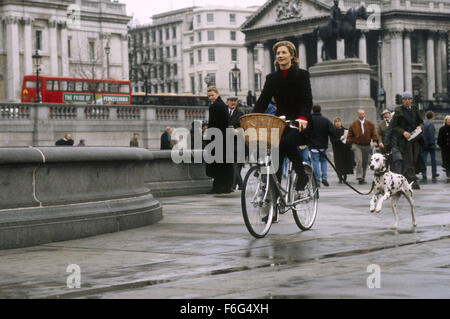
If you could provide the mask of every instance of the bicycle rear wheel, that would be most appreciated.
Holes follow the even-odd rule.
[[[304,170],[308,177],[308,182],[306,186],[304,191],[295,191],[296,180],[296,176],[294,171],[292,176],[295,183],[291,183],[291,193],[295,194],[294,198],[297,203],[292,210],[294,219],[297,225],[301,230],[306,231],[310,229],[313,225],[316,219],[318,211],[319,192],[312,168],[308,165],[304,165]]]
[[[256,238],[263,238],[269,231],[272,224],[276,204],[274,198],[273,191],[270,186],[270,176],[261,172],[261,168],[258,166],[253,166],[248,172],[245,178],[241,198],[242,211],[245,224],[250,234]]]

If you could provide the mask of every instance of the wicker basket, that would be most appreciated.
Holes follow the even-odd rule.
[[[286,127],[286,123],[281,118],[269,114],[254,113],[245,115],[240,118],[240,125],[243,130],[247,132],[245,140],[247,147],[250,142],[266,141],[268,147],[272,146],[274,147],[278,147],[283,133]],[[279,129],[279,136],[278,140],[271,140],[271,129]],[[256,134],[251,134],[252,132],[251,128],[256,129]],[[266,130],[259,130],[264,129]]]

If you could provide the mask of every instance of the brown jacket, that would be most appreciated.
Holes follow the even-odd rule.
[[[347,143],[352,144],[354,143],[360,145],[369,145],[371,141],[378,142],[378,137],[376,129],[374,124],[370,121],[366,119],[364,123],[364,136],[362,133],[361,124],[359,120],[354,121],[350,126],[347,138]]]

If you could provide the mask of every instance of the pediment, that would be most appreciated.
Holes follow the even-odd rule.
[[[292,21],[307,20],[315,17],[319,17],[324,15],[329,14],[331,6],[323,1],[317,0],[268,0],[264,5],[243,24],[241,30],[259,28],[266,26],[272,26],[278,24],[287,23]]]

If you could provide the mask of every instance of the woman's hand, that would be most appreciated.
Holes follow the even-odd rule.
[[[307,128],[308,122],[304,120],[298,119],[295,121],[299,123],[299,132],[301,132]]]

